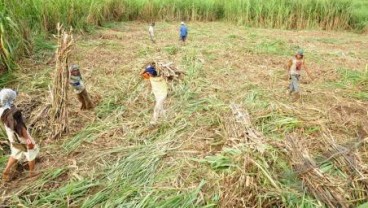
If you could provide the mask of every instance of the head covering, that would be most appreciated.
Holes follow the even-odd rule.
[[[155,67],[155,63],[154,62],[152,63],[145,68],[145,72],[143,73],[147,73],[154,77],[156,77],[158,75],[157,71]]]
[[[182,20],[181,25],[185,25],[185,24]]]
[[[303,49],[299,49],[297,52],[297,55],[299,55],[303,56],[304,54],[304,50]]]
[[[75,64],[73,64],[69,67],[70,79],[73,82],[77,81],[75,82],[79,82],[82,78],[80,71],[79,65]]]
[[[72,64],[69,68],[70,72],[72,70],[79,70],[79,68],[80,70],[79,65],[75,64]]]
[[[5,108],[11,108],[11,107],[14,102],[17,95],[15,91],[11,89],[5,88],[0,91],[0,103],[1,107]]]

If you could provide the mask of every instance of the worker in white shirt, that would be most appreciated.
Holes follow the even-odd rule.
[[[147,31],[149,31],[150,39],[152,42],[153,43],[155,43],[154,34],[154,29],[155,23],[154,22],[150,24],[152,25],[149,26],[149,30]]]

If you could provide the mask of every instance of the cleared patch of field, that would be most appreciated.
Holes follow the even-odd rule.
[[[178,24],[159,22],[156,27],[157,45],[150,44],[146,25],[138,22],[111,24],[88,35],[79,35],[72,62],[80,64],[89,91],[97,105],[94,111],[79,111],[76,98],[71,95],[71,135],[59,141],[46,142],[41,130],[37,135],[42,147],[41,160],[38,166],[41,175],[33,179],[26,179],[24,173],[11,184],[1,189],[2,204],[10,206],[43,207],[99,207],[241,207],[246,206],[325,207],[324,202],[303,185],[302,180],[293,168],[290,156],[284,143],[286,135],[292,135],[301,140],[323,173],[341,183],[335,185],[346,189],[345,202],[350,205],[358,205],[363,203],[368,194],[364,189],[367,178],[354,175],[344,166],[327,159],[325,141],[332,138],[338,144],[344,146],[357,140],[361,142],[354,153],[359,155],[363,170],[367,171],[368,153],[367,139],[368,70],[367,66],[368,40],[365,35],[344,32],[294,31],[246,28],[220,22],[206,23],[189,23],[189,37],[187,46],[181,46],[178,41]],[[52,63],[45,64],[53,54],[49,43],[40,43],[40,52],[31,59],[22,61],[22,70],[16,72],[12,86],[20,91],[19,105],[32,107],[26,116],[32,117],[31,111],[47,103],[48,87],[53,69]],[[152,113],[154,101],[139,73],[144,64],[155,59],[171,61],[187,73],[185,79],[171,88],[167,102],[167,118],[157,129],[149,130],[148,125]],[[245,148],[225,147],[230,138],[227,122],[232,115],[229,107],[230,103],[237,103],[249,111],[254,126],[271,142],[265,144],[266,154],[251,153]],[[299,47],[304,48],[307,63],[315,79],[311,81],[303,73],[302,80],[302,99],[298,102],[292,102],[286,92],[288,82],[284,65]],[[355,182],[347,178],[364,181],[354,188]],[[0,167],[5,166],[6,158],[1,156]],[[6,155],[6,148],[1,154]]]

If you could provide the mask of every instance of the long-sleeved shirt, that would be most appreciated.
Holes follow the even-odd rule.
[[[183,24],[180,28],[180,36],[182,37],[186,37],[188,34],[188,28],[184,25]]]

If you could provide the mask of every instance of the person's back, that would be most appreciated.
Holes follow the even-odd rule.
[[[188,32],[188,30],[186,26],[185,25],[181,25],[180,30],[180,34],[183,38],[183,36],[187,36]]]
[[[145,79],[149,79],[151,84],[151,88],[153,93],[155,97],[156,102],[153,116],[150,122],[151,126],[157,124],[159,117],[160,117],[164,116],[165,112],[164,111],[164,102],[166,99],[168,91],[167,85],[165,80],[160,76],[159,77],[159,73],[156,69],[156,64],[157,63],[153,62],[146,67],[145,68],[141,73]]]
[[[180,37],[181,41],[185,44],[185,42],[187,38],[188,33],[188,29],[184,22],[181,22],[180,31]]]

